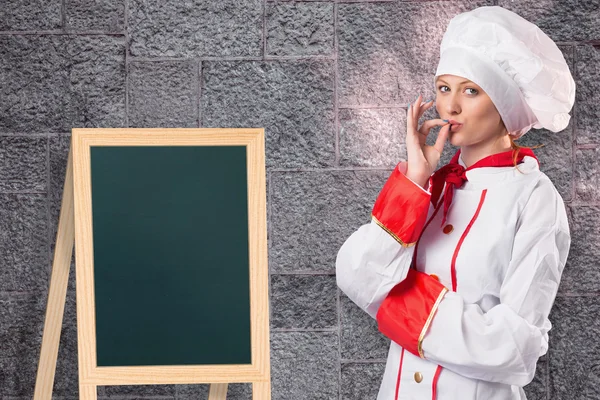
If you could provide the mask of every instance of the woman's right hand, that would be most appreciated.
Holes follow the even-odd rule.
[[[422,97],[420,94],[413,104],[409,105],[407,116],[407,134],[406,138],[407,156],[407,167],[406,176],[423,187],[424,187],[432,173],[435,171],[441,157],[445,143],[449,136],[450,124],[442,119],[425,120],[419,129],[418,124],[419,120],[425,111],[433,105],[433,100],[427,103],[421,104]],[[435,144],[432,146],[426,144],[426,139],[432,127],[440,125],[444,125],[438,134]]]

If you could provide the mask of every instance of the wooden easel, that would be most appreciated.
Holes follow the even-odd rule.
[[[60,337],[67,291],[70,266],[75,239],[74,191],[73,158],[73,137],[77,129],[74,129],[68,156],[56,241],[41,348],[34,394],[34,400],[51,400],[59,347]],[[97,400],[97,386],[108,384],[101,378],[97,378],[93,381],[82,375],[81,354],[79,354],[79,394],[81,399]],[[224,376],[217,379],[213,378],[210,382],[209,400],[226,400],[228,383],[237,381]],[[157,369],[158,373],[167,372],[171,381],[161,381],[152,378],[139,379],[137,384],[190,383],[208,383],[206,382],[189,382],[189,372],[180,374],[165,368],[161,370]],[[252,381],[253,400],[271,399],[271,388],[267,345],[267,381]],[[260,140],[251,143],[258,146],[258,150],[264,153],[264,129]],[[206,132],[222,131],[226,134],[232,130],[205,128]],[[129,133],[135,131],[135,129],[122,129],[115,133]],[[172,132],[178,133],[193,130],[191,129],[173,129]],[[119,374],[127,375],[127,367],[121,367]],[[79,353],[86,344],[78,343]],[[78,332],[81,326],[79,319],[80,315],[78,306]],[[80,333],[77,340],[81,341]],[[126,382],[120,384],[130,384]],[[107,129],[102,131],[111,131]]]
[[[65,304],[70,266],[74,244],[74,204],[72,160],[71,148],[69,151],[60,212],[49,292],[39,361],[34,394],[34,400],[51,399],[54,381]]]

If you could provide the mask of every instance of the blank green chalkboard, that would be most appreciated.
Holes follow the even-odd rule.
[[[93,220],[94,272],[96,316],[97,366],[209,364],[247,364],[251,363],[246,148],[242,146],[93,146],[91,150],[91,168]]]
[[[225,399],[228,383],[252,382],[253,400],[270,400],[270,370],[266,198],[265,139],[263,128],[73,128],[71,150],[67,172],[66,199],[72,195],[76,269],[79,390],[81,399],[96,400],[98,385],[173,384],[211,383],[210,399]],[[61,273],[54,288],[65,287],[68,253],[64,252],[55,263]],[[56,344],[58,306],[53,306],[49,349]],[[47,395],[53,374],[40,378],[39,392]],[[52,304],[64,302],[64,289],[51,289]],[[44,366],[53,364],[51,351],[45,350]],[[69,238],[69,219],[64,219],[66,225],[59,231]],[[69,203],[63,202],[64,214],[68,216]]]

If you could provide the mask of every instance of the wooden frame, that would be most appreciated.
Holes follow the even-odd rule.
[[[253,400],[270,400],[270,369],[268,279],[266,213],[266,186],[264,128],[235,129],[201,128],[73,128],[63,196],[52,276],[34,399],[50,399],[55,371],[73,240],[77,249],[76,280],[79,381],[80,399],[97,399],[97,385],[156,384],[186,384],[211,383],[210,400],[226,399],[227,382],[252,382]],[[248,207],[250,288],[251,344],[252,363],[245,365],[205,365],[98,367],[96,360],[96,337],[94,291],[90,151],[91,146],[247,146]]]

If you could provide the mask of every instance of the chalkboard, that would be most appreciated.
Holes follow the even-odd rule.
[[[79,387],[80,399],[96,400],[98,385],[177,384],[211,383],[211,399],[225,399],[228,383],[252,382],[253,400],[270,399],[270,361],[266,203],[265,138],[263,128],[74,128],[69,156],[57,246],[60,252],[52,265],[58,279],[51,286],[50,328],[46,336],[48,345],[43,347],[43,369],[51,372],[38,376],[40,399],[51,392],[54,358],[68,273],[68,239],[75,238]]]
[[[94,276],[97,358],[97,366],[213,364],[247,364],[251,361],[246,146],[91,146],[91,180],[93,215]]]

